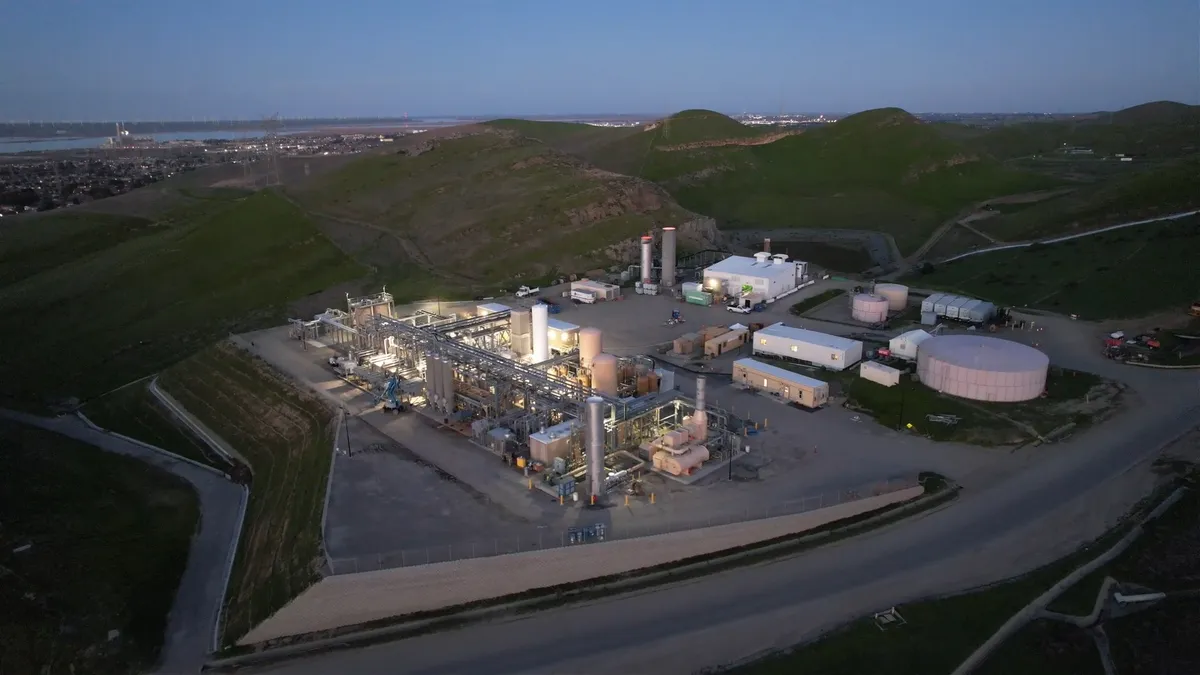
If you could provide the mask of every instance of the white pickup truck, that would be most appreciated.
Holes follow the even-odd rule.
[[[534,295],[540,292],[540,287],[531,288],[523,285],[515,292],[515,296],[519,298],[523,298]]]

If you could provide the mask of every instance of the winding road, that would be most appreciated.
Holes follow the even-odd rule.
[[[168,618],[165,637],[157,673],[161,675],[192,675],[198,673],[213,650],[214,632],[223,602],[228,564],[235,540],[232,536],[240,530],[243,489],[217,473],[92,428],[75,416],[48,418],[0,409],[0,417],[60,434],[109,452],[133,457],[183,478],[195,488],[199,499],[201,515],[200,526],[193,538],[187,563]]]
[[[334,672],[438,674],[467,673],[690,673],[801,642],[848,620],[899,604],[1009,578],[1056,559],[1096,537],[1110,522],[1097,514],[1125,509],[1111,482],[1196,425],[1200,415],[1200,381],[1193,372],[1151,373],[1103,361],[1082,331],[1066,329],[1066,320],[1048,320],[1044,347],[1057,362],[1124,380],[1135,391],[1132,407],[1093,431],[1043,449],[1028,449],[1030,461],[965,493],[947,507],[880,530],[791,558],[600,601],[353,650],[337,651],[255,669],[263,674],[314,675]]]

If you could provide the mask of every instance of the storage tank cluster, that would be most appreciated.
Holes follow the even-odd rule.
[[[854,320],[867,323],[876,323],[886,321],[889,309],[889,300],[879,295],[864,293],[860,293],[852,297],[851,315]]]
[[[1045,389],[1050,358],[1039,350],[1019,343],[994,337],[975,335],[943,335],[929,338],[920,343],[917,353],[917,374],[921,383],[939,392],[968,399],[991,402],[1016,402],[1029,400],[1039,397]]]
[[[449,360],[445,360],[433,354],[427,354],[425,364],[426,397],[433,408],[448,414],[454,411],[454,404],[455,388],[453,363]]]
[[[675,227],[663,227],[662,232],[661,246],[662,259],[661,274],[656,285],[671,289],[676,282],[677,231]],[[643,235],[640,239],[640,280],[642,284],[654,284],[653,271],[653,243],[654,239],[652,235]]]

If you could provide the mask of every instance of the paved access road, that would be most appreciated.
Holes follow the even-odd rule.
[[[1055,454],[977,490],[938,511],[787,560],[737,570],[632,595],[360,649],[330,653],[259,669],[255,672],[295,675],[314,675],[337,672],[435,674],[476,673],[690,673],[807,639],[846,620],[933,594],[955,591],[1010,577],[1054,559],[1099,533],[1057,514],[1087,512],[1105,503],[1104,484],[1197,424],[1199,410],[1195,374],[1163,378],[1161,387],[1138,388],[1142,404],[1108,422],[1099,430],[1046,450]]]
[[[74,416],[47,418],[0,409],[0,415],[19,422],[52,431],[110,452],[134,457],[183,478],[193,486],[199,496],[201,516],[200,528],[193,539],[187,564],[169,616],[158,673],[162,675],[198,674],[212,650],[213,633],[224,596],[227,561],[234,543],[234,535],[239,531],[243,489],[213,472],[91,428]]]

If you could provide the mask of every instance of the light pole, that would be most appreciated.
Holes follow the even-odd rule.
[[[342,409],[344,416],[344,424],[346,437],[347,451],[347,457],[352,456],[349,418],[350,417],[348,411],[344,405]]]

